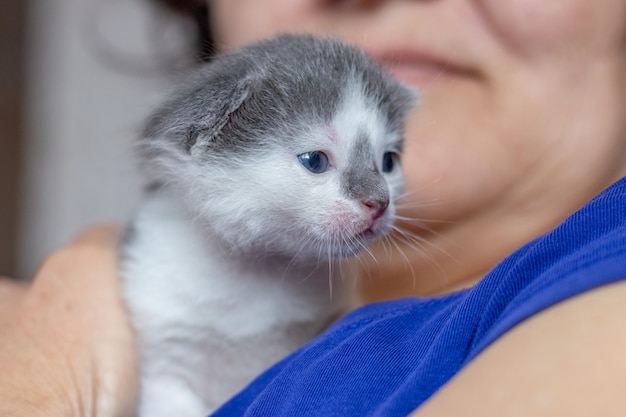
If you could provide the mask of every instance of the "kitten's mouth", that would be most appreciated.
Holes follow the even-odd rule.
[[[364,240],[368,242],[384,235],[390,231],[392,226],[385,216],[377,219],[367,226],[365,226],[363,230],[359,232],[355,235],[355,239],[363,241]]]
[[[377,233],[373,231],[373,226],[371,226],[360,232],[359,232],[355,237],[360,240],[369,240],[375,237],[376,237]]]
[[[372,241],[382,236],[388,231],[386,227],[382,226],[377,226],[374,224],[354,235],[353,240],[357,241],[362,249]]]
[[[365,249],[370,242],[379,235],[378,233],[373,230],[373,226],[370,226],[362,231],[347,237],[340,239],[341,243],[337,245],[337,242],[331,245],[332,248],[329,254],[334,257],[339,258],[347,258],[355,256]]]

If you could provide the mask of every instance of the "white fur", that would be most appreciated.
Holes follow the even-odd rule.
[[[371,139],[371,145],[373,146],[376,157],[377,168],[381,170],[383,155],[386,151],[400,151],[394,148],[394,144],[400,139],[397,132],[389,132],[386,128],[384,119],[376,105],[367,99],[358,82],[354,81],[352,85],[346,86],[345,92],[342,103],[334,119],[334,125],[338,137],[344,139],[343,145],[337,152],[342,158],[341,163],[347,168],[347,158],[350,153],[349,147],[353,144],[355,134],[361,129],[367,132]],[[398,199],[404,190],[404,177],[400,168],[386,175],[392,202]],[[389,209],[393,211],[394,207],[390,205]],[[395,213],[391,212],[391,219]]]
[[[321,330],[346,307],[340,289],[334,289],[338,296],[333,303],[328,296],[328,270],[323,266],[314,275],[304,279],[311,272],[295,267],[289,271],[293,276],[284,275],[283,266],[253,262],[232,254],[204,235],[185,215],[185,210],[170,193],[161,193],[145,202],[135,221],[137,241],[130,245],[128,255],[132,261],[124,262],[125,291],[142,350],[142,395],[139,416],[203,416],[214,409],[272,363],[292,351]]]
[[[379,168],[390,140],[376,108],[368,103],[357,88],[350,88],[343,107],[331,126],[313,127],[290,145],[272,149],[271,154],[222,161],[198,162],[196,150],[184,155],[163,141],[155,141],[154,146],[164,152],[151,162],[152,176],[168,183],[160,191],[151,195],[140,208],[133,223],[134,237],[124,248],[122,266],[125,294],[132,319],[137,331],[141,354],[142,388],[139,417],[201,417],[214,410],[265,369],[316,335],[349,307],[353,282],[329,255],[343,255],[359,251],[368,241],[354,236],[369,228],[379,235],[389,230],[393,221],[393,203],[383,217],[374,222],[361,203],[347,199],[341,192],[341,174],[346,170],[356,128],[365,129],[370,135]],[[322,149],[329,154],[333,167],[325,173],[314,174],[306,170],[297,160],[298,153]],[[402,188],[402,175],[398,169],[386,176],[392,198],[398,197]],[[337,131],[334,139],[328,133],[329,129]]]

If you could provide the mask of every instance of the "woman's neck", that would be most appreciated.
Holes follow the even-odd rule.
[[[612,182],[597,185],[597,189],[588,189],[586,195],[560,192],[544,199],[535,198],[532,203],[506,202],[464,220],[435,225],[426,223],[422,227],[411,224],[399,225],[406,235],[396,231],[391,239],[375,243],[368,253],[362,254],[354,266],[360,279],[362,300],[368,302],[410,296],[428,296],[444,294],[475,285],[488,272],[507,256],[526,243],[552,229]]]

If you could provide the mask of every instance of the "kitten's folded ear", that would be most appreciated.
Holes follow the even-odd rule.
[[[388,116],[388,120],[390,124],[390,128],[395,131],[400,133],[404,131],[407,115],[419,102],[419,94],[414,88],[395,82],[389,89],[389,94],[385,107]]]
[[[395,99],[397,104],[400,108],[400,110],[404,117],[415,107],[419,104],[419,95],[416,89],[413,88],[404,84],[400,84],[396,91],[396,95]]]
[[[185,142],[185,147],[192,156],[195,156],[206,151],[209,143],[217,136],[227,123],[232,114],[239,110],[250,94],[251,90],[252,82],[249,78],[245,78],[238,83],[229,91],[224,91],[222,97],[220,97],[219,105],[211,109],[212,111],[204,117],[201,124],[192,126],[188,129]]]
[[[241,77],[235,72],[227,73],[221,68],[213,69],[209,65],[208,70],[197,74],[186,86],[167,101],[149,118],[142,135],[142,142],[151,147],[177,149],[193,156],[198,155],[205,151],[212,140],[217,137],[226,124],[233,113],[239,110],[251,93],[253,81],[251,77]]]

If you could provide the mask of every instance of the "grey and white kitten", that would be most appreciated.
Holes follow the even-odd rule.
[[[336,260],[357,254],[369,241],[389,231],[394,220],[394,201],[403,191],[403,177],[398,163],[403,143],[403,120],[414,101],[413,93],[392,79],[361,51],[335,40],[286,34],[219,57],[197,71],[150,118],[139,144],[141,159],[149,180],[155,184],[136,214],[122,248],[121,265],[125,298],[137,333],[141,359],[141,392],[139,417],[201,417],[214,410],[266,368],[312,338],[348,308],[351,282],[340,275]]]

